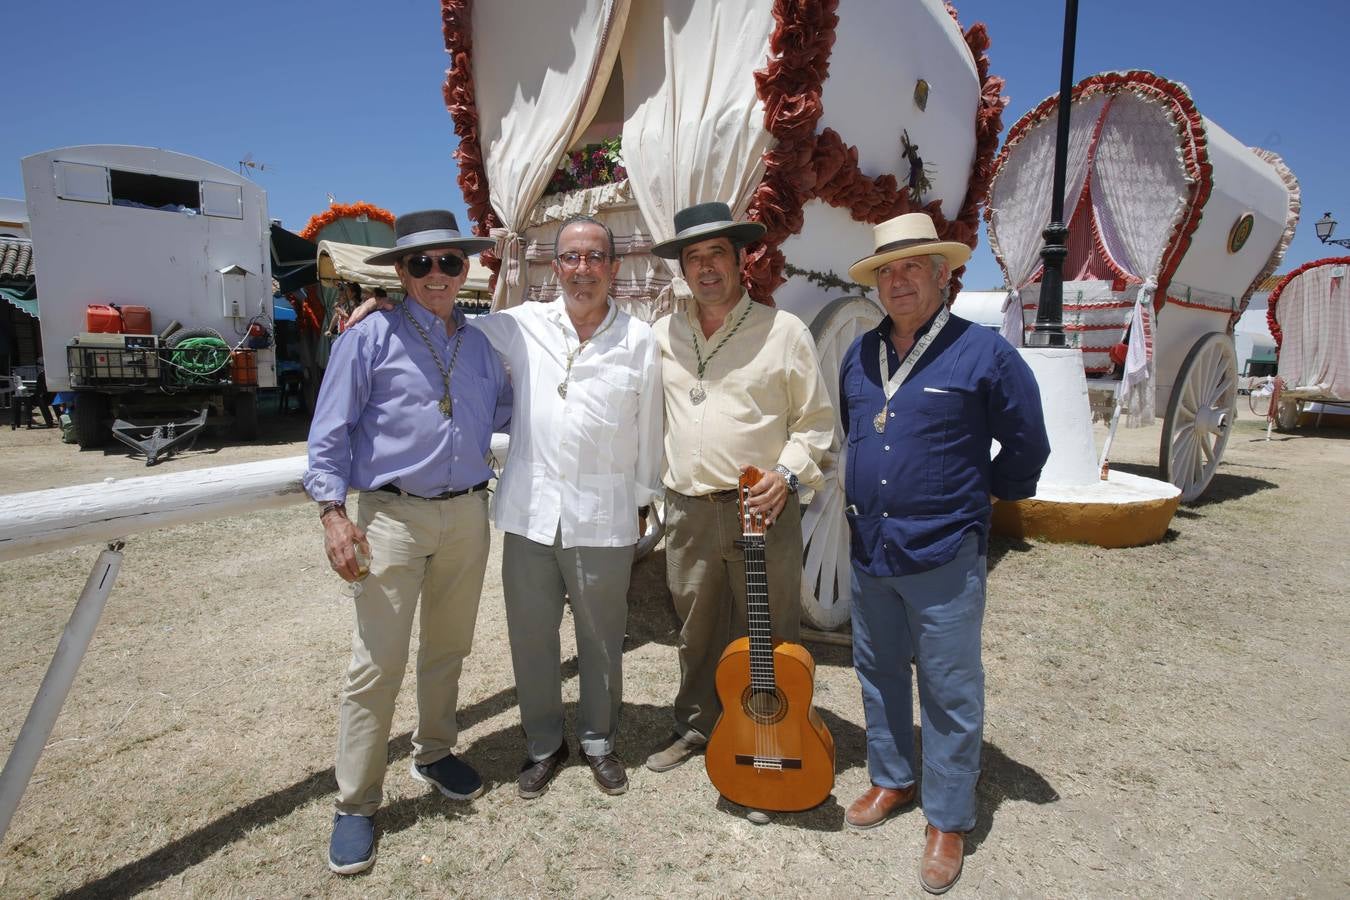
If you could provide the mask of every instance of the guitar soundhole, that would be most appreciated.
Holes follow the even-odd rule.
[[[787,708],[786,699],[780,689],[766,690],[747,687],[742,696],[742,706],[747,717],[757,724],[768,725],[775,724],[784,718]]]

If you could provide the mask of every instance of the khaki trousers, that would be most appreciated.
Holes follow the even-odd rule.
[[[462,662],[470,651],[489,547],[488,494],[484,490],[448,500],[426,500],[380,492],[361,492],[357,502],[357,525],[365,531],[372,551],[371,573],[358,587],[351,660],[341,703],[337,760],[338,812],[370,816],[380,807],[395,702],[407,664],[413,617],[420,597],[420,635],[416,665],[418,722],[412,738],[414,762],[426,765],[448,756],[457,739],[456,709]]]
[[[722,500],[688,497],[669,490],[666,494],[667,527],[666,534],[667,581],[682,626],[677,647],[682,677],[674,706],[675,732],[692,741],[706,740],[722,711],[715,690],[715,669],[725,648],[734,639],[747,635],[746,589],[743,551],[734,542],[743,536],[735,496]],[[766,531],[765,550],[769,603],[773,640],[799,641],[800,599],[803,556],[799,503],[791,495],[779,519]]]

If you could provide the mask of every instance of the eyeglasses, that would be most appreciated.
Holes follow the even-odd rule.
[[[597,267],[611,259],[610,255],[602,251],[596,250],[583,254],[573,251],[560,254],[555,258],[566,268],[576,268],[584,258],[591,268]]]
[[[458,254],[448,253],[433,258],[424,254],[405,258],[404,265],[409,275],[416,279],[426,277],[432,270],[433,264],[439,267],[440,271],[448,276],[455,277],[465,270],[465,259]]]

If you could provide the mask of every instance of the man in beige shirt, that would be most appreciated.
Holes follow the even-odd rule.
[[[675,730],[669,741],[647,759],[647,768],[659,772],[675,768],[704,746],[721,711],[714,684],[715,669],[726,644],[747,633],[744,556],[735,542],[742,536],[736,491],[741,470],[752,465],[766,474],[750,492],[749,509],[765,514],[767,575],[773,639],[796,642],[799,630],[802,553],[799,489],[816,489],[824,480],[818,464],[834,438],[834,417],[809,330],[796,316],[751,301],[740,281],[745,246],[765,232],[762,224],[733,221],[726,203],[702,203],[675,214],[676,237],[652,248],[657,256],[677,260],[694,296],[687,309],[660,320],[653,328],[661,351],[666,420],[665,455],[667,580],[682,626],[678,646],[682,678],[674,704]]]

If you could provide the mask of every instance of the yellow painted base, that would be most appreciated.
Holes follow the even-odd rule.
[[[1180,491],[1175,496],[1107,501],[1058,499],[1048,500],[1033,498],[1020,501],[994,503],[991,528],[995,534],[1011,537],[1032,537],[1055,542],[1078,543],[1111,548],[1135,547],[1158,542],[1163,538],[1180,503]]]

